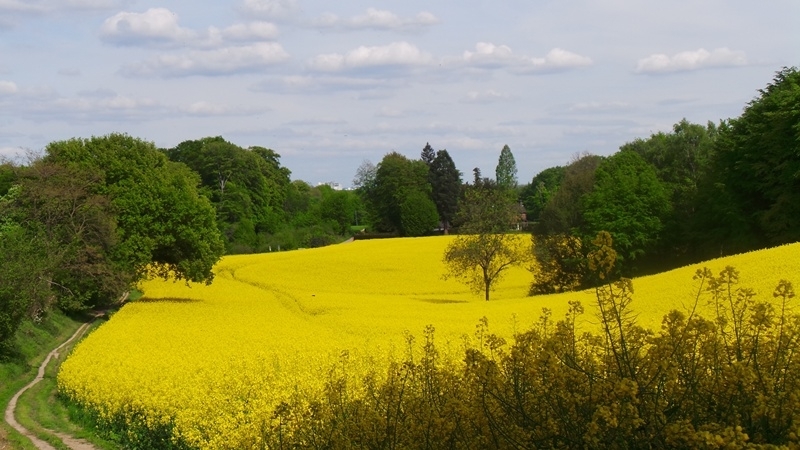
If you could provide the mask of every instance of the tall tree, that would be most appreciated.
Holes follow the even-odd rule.
[[[372,225],[379,222],[378,218],[377,207],[375,201],[377,197],[375,189],[376,189],[375,180],[377,171],[377,167],[369,160],[364,160],[359,166],[352,181],[357,193],[363,207],[363,211],[359,211],[360,218],[359,222],[363,225],[368,224]]]
[[[700,216],[710,208],[717,207],[699,199],[700,188],[706,181],[714,155],[714,147],[718,131],[716,126],[710,122],[706,125],[693,124],[684,119],[673,126],[672,133],[659,132],[646,139],[637,139],[622,146],[620,151],[634,151],[653,166],[659,179],[668,193],[672,206],[672,212],[664,221],[660,252],[662,256],[679,264],[685,264],[702,259],[710,255],[703,250],[707,248],[705,237],[700,239],[698,231]],[[720,203],[721,196],[716,203]]]
[[[595,181],[595,171],[602,161],[602,157],[596,155],[584,154],[575,158],[565,169],[564,177],[559,187],[542,210],[539,222],[534,228],[535,234],[557,234],[568,235],[582,226],[583,222],[583,217],[580,206],[580,201],[582,197],[593,189]]]
[[[759,95],[748,104],[741,116],[726,123],[721,127],[716,149],[717,153],[713,170],[717,178],[716,183],[724,185],[724,190],[733,202],[730,206],[730,214],[718,225],[718,230],[730,237],[727,252],[771,245],[800,241],[800,140],[800,71],[793,67],[780,70],[767,87],[759,91]]]
[[[22,189],[18,186],[9,188],[0,198],[0,258],[2,262],[0,266],[0,361],[12,351],[12,339],[19,326],[25,318],[35,318],[48,309],[53,297],[53,291],[46,277],[57,266],[57,262],[50,258],[38,229],[25,227],[17,221],[21,218],[9,213],[9,204],[15,202]]]
[[[197,282],[210,282],[213,278],[212,268],[225,250],[214,219],[214,211],[208,200],[200,196],[197,189],[199,178],[185,165],[171,162],[151,143],[122,134],[112,134],[107,136],[54,142],[47,146],[44,161],[92,174],[98,178],[94,186],[95,192],[107,195],[116,218],[118,242],[110,249],[109,256],[114,263],[136,274],[136,279],[149,274]]]
[[[436,156],[436,154],[430,144],[427,142],[421,153],[421,160],[429,166],[432,164]]]
[[[483,180],[481,171],[479,167],[475,167],[474,169],[473,167],[473,184],[476,185],[480,185]]]
[[[523,188],[520,193],[521,199],[526,210],[528,220],[534,222],[538,221],[541,214],[546,205],[558,189],[564,177],[565,172],[565,168],[561,166],[556,166],[544,170],[534,176],[530,183]]]
[[[451,224],[455,217],[458,207],[458,201],[462,185],[461,174],[457,169],[447,150],[439,150],[436,154],[436,156],[429,166],[429,179],[432,189],[432,197],[440,220],[444,229],[446,235],[449,231]]]
[[[104,305],[113,301],[135,281],[135,272],[124,269],[110,257],[119,240],[117,222],[108,194],[100,194],[100,179],[97,174],[78,167],[69,168],[48,161],[38,160],[29,167],[20,168],[19,192],[14,201],[6,205],[2,213],[14,218],[30,232],[38,236],[40,245],[53,265],[52,269],[40,275],[58,289],[54,290],[54,297],[62,310],[71,311]]]
[[[496,169],[496,179],[498,186],[502,189],[509,191],[516,189],[517,185],[517,169],[514,157],[508,145],[505,145],[501,151]]]
[[[371,201],[375,208],[378,221],[376,225],[379,231],[396,232],[402,232],[401,204],[409,194],[415,191],[420,191],[430,197],[430,185],[428,181],[428,166],[420,160],[411,160],[395,151],[385,155],[377,167],[375,178],[375,185]]]
[[[219,229],[225,236],[229,251],[240,248],[251,249],[256,245],[257,232],[275,232],[284,221],[283,205],[289,184],[290,171],[280,165],[280,156],[271,149],[256,146],[246,149],[225,140],[221,137],[208,137],[198,140],[184,141],[174,148],[163,150],[170,160],[184,163],[201,176],[203,189],[216,209]]]
[[[671,207],[667,191],[656,176],[654,168],[641,158],[635,151],[621,151],[602,161],[596,171],[594,188],[581,199],[581,205],[584,222],[581,232],[584,242],[589,242],[602,231],[608,232],[612,236],[619,261],[620,269],[629,271],[635,260],[643,256],[656,245],[663,227],[663,222]]]

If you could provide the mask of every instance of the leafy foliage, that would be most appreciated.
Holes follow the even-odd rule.
[[[38,243],[35,235],[16,224],[0,222],[0,256],[3,262],[0,267],[0,360],[11,352],[11,340],[24,318],[38,318],[49,308],[52,301],[51,285],[40,275],[54,268],[45,251]],[[0,197],[0,202],[5,201],[7,197]]]
[[[435,157],[429,165],[429,172],[428,177],[432,190],[431,196],[435,204],[438,215],[446,234],[456,216],[458,209],[458,202],[462,183],[461,176],[447,150],[438,150]]]
[[[106,305],[113,301],[133,283],[136,274],[131,270],[122,270],[119,264],[112,259],[111,254],[119,240],[116,218],[112,210],[109,196],[97,193],[100,181],[97,175],[76,167],[68,168],[49,162],[40,160],[28,167],[19,169],[18,192],[14,199],[6,204],[3,213],[36,237],[40,253],[46,254],[52,268],[38,274],[54,288],[53,294],[59,307],[65,311],[73,311]]]
[[[585,240],[602,231],[607,231],[612,235],[616,244],[617,251],[621,253],[621,265],[629,265],[655,247],[663,226],[663,221],[670,209],[670,205],[667,193],[657,178],[654,169],[636,153],[628,151],[621,151],[601,161],[595,173],[595,183],[591,191],[581,198],[581,205],[584,221],[581,230]]]
[[[435,205],[426,194],[420,191],[412,191],[403,199],[400,205],[400,213],[402,232],[404,236],[423,236],[430,233],[439,223],[439,218]]]
[[[509,191],[516,189],[517,185],[517,166],[513,154],[508,145],[504,145],[501,151],[496,168],[496,180],[497,184],[501,189]]]
[[[527,216],[529,221],[538,222],[542,212],[552,196],[557,192],[564,178],[565,168],[561,166],[557,166],[548,168],[535,175],[529,184],[523,187],[520,193],[520,197],[526,209]]]
[[[70,169],[93,173],[97,180],[93,187],[98,194],[108,195],[117,222],[118,242],[109,250],[109,257],[124,270],[135,274],[135,279],[150,274],[199,282],[210,282],[213,278],[212,267],[222,254],[223,246],[214,219],[213,209],[207,200],[199,195],[197,190],[198,178],[185,165],[171,162],[150,143],[122,134],[112,134],[107,136],[54,142],[47,146],[45,162],[64,166]]]
[[[772,82],[766,88],[759,91],[760,95],[749,103],[741,116],[722,125],[716,148],[717,156],[714,162],[713,169],[717,182],[722,184],[732,203],[730,211],[719,225],[723,227],[728,222],[735,224],[736,230],[728,233],[732,252],[741,248],[761,247],[800,240],[800,227],[796,226],[800,218],[800,111],[797,107],[800,102],[800,72],[795,68],[785,68],[776,74]]]
[[[170,160],[184,163],[200,176],[203,191],[215,207],[218,226],[225,239],[229,251],[238,248],[257,248],[257,234],[264,232],[275,233],[284,221],[282,208],[287,194],[290,172],[280,165],[280,156],[272,150],[262,147],[242,148],[219,137],[208,137],[198,140],[184,141],[174,148],[163,150]]]
[[[502,277],[504,271],[513,266],[522,265],[530,259],[531,250],[527,240],[518,235],[507,233],[513,223],[517,220],[518,214],[513,203],[507,193],[490,185],[480,185],[467,187],[459,209],[461,234],[450,243],[444,253],[443,260],[446,268],[445,279],[450,278],[458,279],[477,293],[483,292],[485,300],[489,300],[491,290]]]
[[[603,159],[599,156],[586,154],[581,156],[565,168],[563,180],[540,214],[540,219],[534,230],[536,235],[559,234],[571,234],[573,230],[581,229],[584,220],[581,208],[581,198],[593,189],[595,182],[595,172]]]
[[[403,232],[401,210],[401,205],[407,197],[415,192],[421,192],[429,197],[431,188],[428,182],[428,166],[422,160],[411,160],[396,152],[386,154],[375,170],[374,185],[366,192],[368,196],[368,203],[373,210],[373,215],[377,221],[375,225],[378,231],[389,232]]]
[[[710,185],[710,166],[715,156],[714,148],[718,133],[718,128],[710,122],[705,126],[690,123],[685,119],[674,125],[672,133],[660,132],[652,135],[647,139],[637,139],[622,146],[619,151],[634,151],[644,158],[655,170],[659,180],[667,191],[671,205],[671,212],[664,219],[664,225],[658,245],[656,258],[671,260],[678,264],[701,259],[712,255],[704,251],[708,246],[706,237],[702,237],[700,230],[707,228],[701,223],[708,217],[715,217],[719,212],[719,206],[723,204],[722,198],[701,198],[711,193],[703,190],[713,189]]]
[[[446,249],[443,259],[446,268],[445,279],[454,278],[466,284],[474,293],[483,293],[486,301],[490,300],[490,292],[502,278],[505,271],[509,268],[516,265],[522,265],[529,260],[531,249],[526,244],[527,240],[516,234],[486,233],[458,235]]]

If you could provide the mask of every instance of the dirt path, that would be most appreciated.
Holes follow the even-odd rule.
[[[41,450],[57,450],[51,444],[42,440],[36,436],[30,431],[17,422],[15,415],[16,406],[18,401],[22,394],[35,385],[44,378],[46,368],[51,359],[58,357],[61,349],[82,334],[87,329],[91,322],[84,324],[66,341],[50,352],[38,369],[38,374],[34,379],[15,394],[10,401],[5,411],[5,420],[9,425],[20,433],[30,439],[35,446]],[[75,438],[66,434],[50,430],[46,430],[51,434],[58,437],[65,445],[74,450],[97,450],[92,444],[84,440]]]

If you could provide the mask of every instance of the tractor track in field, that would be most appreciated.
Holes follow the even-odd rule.
[[[40,382],[44,377],[47,366],[51,360],[58,357],[61,349],[84,333],[94,320],[92,320],[80,326],[76,332],[69,338],[49,353],[45,359],[39,367],[37,375],[32,381],[15,393],[8,405],[5,411],[4,417],[6,422],[18,432],[29,439],[38,450],[58,450],[51,444],[41,439],[32,432],[18,423],[15,416],[16,408],[18,401],[22,394]],[[52,430],[44,429],[47,433],[60,439],[62,443],[72,450],[96,450],[95,446],[85,440],[76,438],[67,434]],[[105,313],[102,312],[95,315],[95,319]]]

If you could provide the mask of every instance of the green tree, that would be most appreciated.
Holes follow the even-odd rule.
[[[430,233],[439,224],[439,218],[436,207],[427,194],[419,190],[415,190],[407,194],[400,204],[400,213],[402,232],[404,236],[422,236]]]
[[[445,266],[445,279],[454,278],[469,286],[475,293],[483,293],[485,300],[489,300],[491,291],[509,268],[521,265],[530,260],[531,252],[528,240],[520,235],[508,234],[507,231],[516,220],[518,213],[515,204],[504,191],[485,185],[468,187],[459,208],[460,234],[447,246],[443,259]]]
[[[346,191],[336,191],[327,186],[325,186],[320,204],[320,215],[322,220],[328,220],[335,224],[335,231],[342,235],[348,234],[350,230],[350,226],[354,221],[355,214],[357,207],[357,197],[352,192]]]
[[[585,154],[576,159],[564,169],[564,177],[558,188],[547,203],[540,214],[539,221],[534,228],[534,233],[538,235],[554,234],[571,235],[583,225],[583,217],[581,209],[581,198],[593,189],[595,182],[595,172],[603,158],[595,155]]]
[[[700,188],[707,184],[718,129],[711,121],[706,125],[693,124],[684,119],[675,125],[670,133],[659,132],[646,139],[637,139],[622,146],[620,151],[634,151],[655,168],[657,176],[668,193],[672,207],[671,213],[664,220],[664,229],[661,235],[661,247],[662,258],[674,265],[682,265],[708,257],[706,241],[698,232],[703,226],[699,220],[710,208],[716,208],[722,198],[718,198],[714,205],[700,199]]]
[[[35,232],[27,230],[7,217],[2,217],[0,221],[0,257],[3,261],[0,265],[0,361],[12,352],[12,338],[23,320],[27,318],[36,318],[50,307],[53,292],[50,284],[43,274],[47,274],[56,267],[53,260],[49,258],[45,247],[41,245],[41,236],[37,236]],[[19,190],[12,187],[4,196],[0,196],[0,208],[4,210],[8,201],[13,201]]]
[[[603,158],[595,155],[585,154],[575,158],[564,170],[562,180],[541,211],[538,222],[534,223],[533,234],[535,264],[531,266],[534,276],[531,293],[536,294],[558,292],[586,285],[587,281],[586,253],[581,231],[585,222],[582,207],[582,198],[593,190],[595,183],[595,173]]]
[[[505,145],[501,151],[496,169],[496,179],[498,186],[502,189],[509,191],[513,191],[517,186],[517,169],[514,157],[508,145]]]
[[[396,152],[386,154],[376,169],[374,185],[371,194],[370,202],[374,207],[377,220],[376,226],[379,231],[392,232],[402,232],[401,204],[407,196],[418,190],[430,196],[430,185],[428,181],[428,166],[421,160],[411,160]]]
[[[197,190],[199,180],[196,174],[183,164],[172,163],[151,143],[122,134],[112,134],[107,136],[54,142],[47,146],[44,162],[92,174],[98,178],[92,189],[99,194],[107,195],[116,220],[118,240],[110,250],[108,257],[123,270],[135,274],[134,280],[149,274],[190,281],[210,283],[213,278],[212,268],[225,250],[214,217],[214,211],[208,200],[200,196]]]
[[[421,153],[421,160],[429,166],[432,164],[436,156],[436,154],[430,144],[427,142]]]
[[[759,91],[759,95],[748,104],[741,116],[723,123],[719,131],[713,168],[715,183],[723,188],[725,198],[731,201],[723,215],[714,223],[711,217],[708,221],[716,228],[708,236],[713,239],[713,232],[719,236],[713,241],[726,253],[791,242],[800,241],[800,140],[800,71],[794,67],[780,70],[767,87]]]
[[[460,195],[462,183],[461,174],[457,169],[452,159],[446,150],[441,150],[437,152],[435,157],[429,166],[429,179],[432,189],[432,197],[435,204],[438,215],[444,229],[445,234],[447,234],[458,210],[458,200]]]
[[[538,221],[543,210],[560,186],[565,174],[565,168],[561,166],[557,166],[546,169],[535,175],[529,184],[523,187],[520,193],[520,196],[527,213],[528,220],[534,222]]]
[[[285,221],[283,206],[289,184],[290,170],[280,166],[280,156],[273,150],[258,146],[245,149],[218,137],[209,137],[198,140],[184,141],[174,148],[163,150],[171,161],[182,162],[199,174],[202,182],[202,189],[215,207],[219,229],[225,238],[229,251],[249,251],[257,246],[257,233],[275,233]]]
[[[119,240],[116,218],[108,195],[98,193],[100,179],[97,174],[76,167],[70,168],[39,159],[28,167],[20,168],[19,191],[14,201],[6,204],[2,214],[11,217],[39,238],[39,245],[53,264],[52,269],[39,275],[57,288],[53,291],[59,307],[66,312],[110,304],[133,283],[135,275],[133,271],[125,270],[111,258],[111,253]]]
[[[621,151],[603,160],[596,171],[594,188],[582,198],[581,204],[584,221],[582,232],[585,241],[592,239],[602,231],[610,232],[623,267],[629,269],[634,260],[647,254],[655,245],[663,228],[663,221],[670,209],[670,204],[667,192],[658,179],[653,168],[636,153],[631,151]]]

